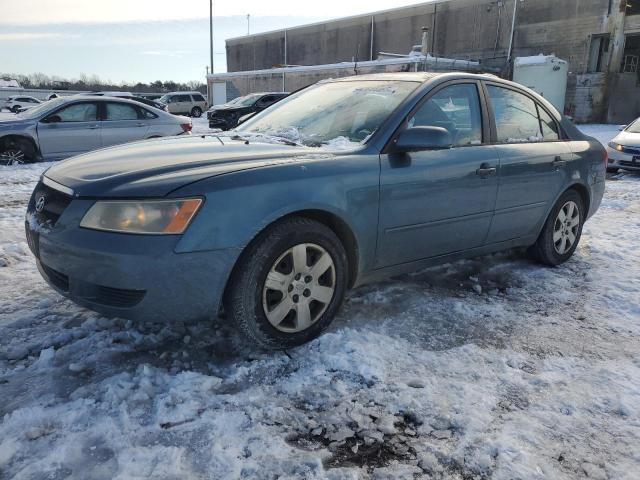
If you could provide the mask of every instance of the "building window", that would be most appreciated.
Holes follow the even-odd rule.
[[[631,15],[639,15],[640,13],[640,0],[626,0],[626,15],[630,16]]]
[[[600,72],[604,72],[607,67],[609,54],[610,34],[598,34],[591,36],[591,41],[589,55],[589,61],[587,71],[589,73]]]
[[[621,68],[621,72],[626,73],[639,73],[640,47],[640,34],[630,34],[625,36],[625,42]]]

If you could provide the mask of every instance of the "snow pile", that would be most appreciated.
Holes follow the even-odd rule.
[[[444,265],[351,291],[337,320],[324,336],[297,349],[278,353],[259,353],[248,347],[223,318],[214,324],[155,324],[103,318],[60,297],[42,282],[24,239],[24,208],[44,164],[20,167],[0,167],[0,236],[0,470],[2,478],[276,478],[301,479],[436,478],[601,478],[632,479],[638,476],[640,435],[640,269],[636,257],[640,225],[640,176],[620,174],[610,180],[601,210],[587,224],[575,258],[558,268],[543,268],[513,251]]]

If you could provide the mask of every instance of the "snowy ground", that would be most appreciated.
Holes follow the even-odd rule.
[[[352,291],[330,331],[308,345],[283,353],[256,354],[248,350],[224,320],[212,325],[133,325],[125,320],[107,319],[71,303],[50,290],[39,276],[25,242],[22,223],[26,202],[44,164],[0,169],[0,479],[255,478],[259,479],[454,478],[536,479],[637,478],[640,464],[640,274],[638,259],[640,231],[640,176],[622,173],[610,179],[603,206],[587,224],[574,259],[559,268],[543,268],[514,253],[493,255],[434,268]],[[605,141],[617,133],[611,126],[584,127]],[[206,131],[206,123],[196,121],[197,131]]]

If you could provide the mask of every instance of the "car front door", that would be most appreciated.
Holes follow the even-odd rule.
[[[96,149],[101,147],[100,123],[98,119],[98,109],[97,102],[88,102],[84,101],[65,106],[47,116],[38,122],[37,133],[42,155],[46,158],[59,158],[73,155]]]
[[[459,83],[447,84],[429,93],[407,118],[400,129],[422,126],[444,127],[451,135],[453,147],[445,149],[396,152],[392,141],[381,155],[381,175],[379,225],[376,264],[378,268],[419,260],[474,248],[484,244],[493,214],[498,182],[497,173],[499,163],[495,148],[489,144],[489,126],[488,115],[482,101],[481,82],[470,81]]]
[[[500,84],[487,82],[486,86],[488,101],[493,118],[492,131],[496,150],[500,158],[500,182],[496,203],[496,209],[488,238],[488,243],[498,243],[528,236],[536,233],[548,210],[567,180],[568,164],[574,158],[567,141],[562,139],[560,127],[543,106],[525,92]]]
[[[101,114],[102,122],[101,134],[102,136],[102,146],[108,146],[115,145],[146,138],[149,127],[149,121],[142,116],[139,109],[134,105],[121,102],[102,102],[103,109]]]

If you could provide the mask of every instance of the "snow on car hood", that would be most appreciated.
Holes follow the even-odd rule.
[[[143,141],[99,150],[71,158],[56,164],[47,170],[44,175],[54,181],[71,188],[77,196],[110,197],[139,195],[144,196],[163,196],[183,185],[209,177],[241,170],[257,168],[284,162],[292,162],[317,149],[266,142],[233,140],[228,137],[204,136],[187,136]]]

